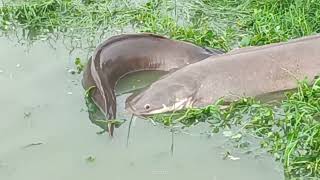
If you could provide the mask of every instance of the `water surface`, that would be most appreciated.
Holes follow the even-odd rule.
[[[96,179],[111,179],[115,180],[134,179],[159,179],[174,180],[179,179],[192,180],[196,179],[211,180],[254,180],[258,179],[273,180],[283,179],[282,170],[279,165],[268,155],[263,153],[257,157],[253,154],[243,155],[226,143],[226,139],[220,135],[216,135],[210,138],[198,134],[205,129],[196,128],[191,131],[194,136],[183,134],[174,135],[174,156],[170,156],[171,136],[169,129],[154,125],[148,121],[137,119],[133,125],[129,147],[126,147],[127,123],[116,129],[115,137],[112,141],[106,134],[100,135],[95,134],[102,129],[90,123],[83,98],[83,90],[80,83],[81,75],[73,75],[68,72],[68,68],[74,68],[73,61],[76,56],[82,56],[80,51],[71,56],[61,44],[56,44],[56,51],[43,43],[37,43],[28,52],[25,47],[15,46],[16,42],[2,38],[0,38],[0,82],[1,86],[0,93],[0,179],[7,180],[50,180],[73,179],[81,180]],[[118,98],[118,104],[119,116],[126,118],[131,116],[123,111],[126,94]],[[223,160],[223,156],[229,150],[233,156],[240,157],[240,160]],[[94,157],[94,161],[86,160],[90,157]],[[129,90],[133,85],[128,83]],[[33,143],[38,145],[28,146]],[[126,89],[122,85],[121,89]]]

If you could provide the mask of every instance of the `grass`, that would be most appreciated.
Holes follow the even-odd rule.
[[[303,177],[304,178],[311,177],[320,178],[320,85],[320,79],[317,79],[313,85],[309,86],[306,81],[300,82],[298,90],[286,95],[286,99],[282,101],[280,106],[271,106],[267,104],[263,104],[251,98],[246,98],[233,103],[226,108],[222,106],[223,100],[217,103],[203,108],[196,108],[178,112],[174,114],[160,115],[151,118],[166,125],[170,126],[182,123],[186,127],[193,126],[200,122],[208,123],[212,128],[212,132],[217,133],[222,130],[231,129],[235,129],[232,138],[240,139],[248,135],[256,137],[260,140],[261,147],[267,149],[275,158],[283,163],[286,175],[289,178]]]
[[[15,37],[22,43],[32,43],[39,40],[47,41],[63,39],[66,45],[72,49],[79,48],[92,51],[99,42],[112,35],[124,32],[152,32],[172,38],[191,42],[203,46],[221,49],[228,51],[236,47],[269,44],[320,32],[320,1],[316,0],[201,0],[197,1],[187,0],[150,0],[143,2],[123,0],[28,0],[23,1],[7,3],[0,7],[0,31],[2,36]],[[298,91],[288,95],[278,108],[247,98],[233,103],[226,108],[222,108],[223,100],[202,109],[189,109],[185,111],[153,118],[168,126],[175,124],[182,124],[186,127],[193,126],[201,122],[209,124],[213,132],[219,132],[236,126],[237,132],[231,137],[244,138],[247,134],[261,139],[261,147],[265,148],[279,160],[283,163],[287,177],[314,177],[319,178],[320,170],[320,129],[319,125],[320,111],[319,97],[320,93],[319,79],[312,86],[308,86],[305,81],[300,82]],[[77,58],[76,62],[78,73],[82,70],[81,62]],[[100,127],[105,128],[105,122],[95,121]],[[88,109],[95,113],[95,108],[89,105]],[[90,103],[87,97],[85,102]]]
[[[93,47],[105,38],[113,34],[117,34],[123,31],[130,32],[152,32],[176,39],[185,40],[204,46],[223,49],[227,51],[239,46],[262,45],[308,35],[320,31],[320,2],[315,0],[245,0],[205,0],[195,1],[187,0],[183,1],[167,0],[150,0],[145,3],[137,3],[127,0],[95,0],[90,1],[68,0],[30,0],[19,3],[8,3],[0,8],[0,28],[4,34],[18,33],[18,37],[29,42],[33,40],[53,38],[67,38],[73,41],[70,46],[81,48],[86,45]]]

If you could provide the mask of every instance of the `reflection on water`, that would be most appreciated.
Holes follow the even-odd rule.
[[[0,82],[1,86],[0,97],[0,180],[14,180],[29,179],[36,180],[44,179],[48,180],[67,179],[87,180],[92,179],[111,179],[115,180],[132,179],[186,179],[229,180],[283,179],[282,171],[270,156],[263,154],[256,158],[253,154],[246,155],[242,154],[225,143],[225,139],[220,135],[216,135],[210,138],[203,136],[194,136],[182,134],[175,135],[175,148],[174,155],[170,156],[171,135],[169,130],[140,119],[136,120],[133,124],[129,148],[126,147],[127,123],[118,128],[115,134],[115,138],[111,140],[106,134],[99,135],[95,133],[101,129],[89,121],[83,96],[84,91],[81,86],[81,75],[71,75],[66,68],[73,68],[74,55],[70,57],[62,45],[58,44],[55,51],[40,43],[36,44],[27,54],[22,47],[14,46],[14,42],[4,39],[0,39]],[[131,116],[123,111],[126,94],[118,98],[119,117],[127,118]],[[239,161],[223,160],[223,156],[228,150],[233,156],[240,157]],[[196,134],[203,130],[199,127],[192,130],[191,133]],[[80,51],[75,53],[79,56]]]
[[[128,74],[119,80],[116,87],[116,94],[119,95],[129,93],[142,88],[147,87],[150,83],[155,81],[159,79],[162,76],[166,74],[166,72],[164,71],[155,71],[149,70],[151,71],[140,71]]]

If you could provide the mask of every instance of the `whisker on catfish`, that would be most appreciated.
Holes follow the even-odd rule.
[[[127,142],[126,145],[128,148],[129,142],[130,134],[132,122],[133,120],[134,114],[131,115],[133,116],[131,116],[128,128],[127,138]]]

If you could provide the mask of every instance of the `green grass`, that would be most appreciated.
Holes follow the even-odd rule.
[[[315,33],[320,33],[320,1],[316,0],[201,0],[197,1],[187,0],[150,0],[144,3],[138,3],[128,0],[29,0],[20,2],[6,3],[0,10],[0,31],[2,36],[17,37],[21,43],[30,43],[40,40],[52,40],[63,39],[70,48],[80,48],[92,51],[95,46],[109,36],[123,32],[152,32],[172,38],[192,42],[198,45],[222,49],[228,51],[236,47],[274,43]],[[191,109],[173,114],[153,117],[167,126],[182,124],[187,127],[195,125],[200,122],[209,124],[213,132],[218,132],[235,127],[239,130],[234,135],[241,139],[247,135],[251,135],[261,140],[261,147],[266,149],[283,163],[287,177],[319,177],[320,171],[320,100],[320,86],[319,80],[310,87],[305,82],[301,82],[298,91],[287,95],[286,99],[277,107],[261,103],[251,98],[243,99],[230,105],[226,108],[222,108],[223,100],[217,103],[201,109]],[[77,70],[82,71],[81,63],[77,59]],[[105,123],[96,121],[101,127],[105,129]],[[94,108],[88,105],[89,111],[96,112]]]
[[[84,1],[76,0],[30,0],[19,3],[8,3],[0,9],[0,28],[3,33],[11,34],[17,32],[19,38],[30,40],[44,39],[53,36],[57,38],[66,37],[76,42],[71,45],[82,48],[87,43],[93,47],[104,38],[122,31],[149,32],[165,35],[172,38],[190,41],[199,45],[228,50],[238,46],[259,45],[282,41],[311,34],[320,31],[320,1],[312,0],[207,0],[194,1],[188,0],[183,1],[167,0],[150,0],[146,3],[137,3],[127,0],[88,0]],[[22,32],[16,30],[22,28]]]
[[[268,44],[269,43],[282,41],[286,40],[290,38],[295,38],[308,35],[316,32],[320,32],[320,1],[310,0],[270,0],[266,1],[252,1],[248,4],[248,8],[253,10],[252,14],[248,20],[245,20],[244,26],[249,36],[250,41],[249,44],[254,45]]]
[[[283,163],[285,171],[287,177],[291,178],[298,177],[315,177],[320,178],[320,86],[320,79],[318,79],[311,87],[304,81],[300,82],[298,90],[286,95],[286,99],[282,101],[280,106],[273,107],[267,104],[263,104],[251,98],[246,98],[233,103],[226,108],[222,105],[223,101],[217,102],[217,104],[211,105],[204,108],[196,108],[178,112],[174,114],[158,115],[151,118],[166,125],[170,126],[182,123],[185,127],[193,126],[200,122],[208,123],[212,128],[212,132],[217,133],[222,130],[231,129],[237,129],[233,135],[238,135],[238,139],[244,137],[249,134],[260,139],[261,147],[267,149],[275,158]]]

